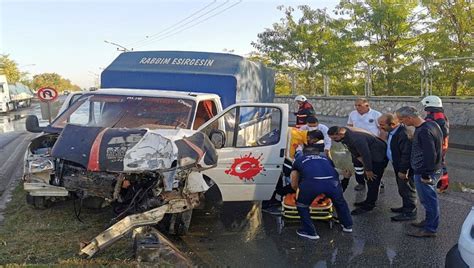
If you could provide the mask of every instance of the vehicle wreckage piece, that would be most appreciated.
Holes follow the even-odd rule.
[[[169,203],[157,208],[145,212],[140,214],[129,215],[98,235],[81,249],[79,254],[90,258],[100,250],[103,250],[124,236],[135,228],[150,225],[156,224],[163,219],[165,213],[179,213],[194,208],[199,203],[197,198],[193,199],[178,199],[170,200]]]
[[[163,261],[167,263],[172,263],[174,267],[192,267],[193,265],[192,260],[183,253],[177,247],[155,228],[147,226],[148,227],[139,227],[133,230],[134,250],[137,261],[142,262],[151,262],[155,263],[159,261]]]

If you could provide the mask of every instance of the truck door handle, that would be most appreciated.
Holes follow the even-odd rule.
[[[280,157],[284,157],[285,151],[285,149],[283,148],[281,149],[280,150]]]

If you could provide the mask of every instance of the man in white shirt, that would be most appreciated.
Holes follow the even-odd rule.
[[[370,108],[369,101],[365,98],[358,98],[355,102],[355,106],[356,110],[352,111],[349,115],[347,125],[351,127],[361,128],[370,132],[374,135],[378,137],[380,136],[380,132],[378,122],[378,118],[382,115],[380,112]],[[359,191],[364,189],[365,187],[364,171],[362,163],[354,160],[355,177],[358,184],[355,186],[355,190]]]
[[[319,123],[318,119],[312,116],[308,116],[306,120],[306,125],[304,125],[299,129],[301,130],[305,130],[310,131],[315,130],[319,130],[323,133],[324,137],[324,140],[321,140],[317,143],[324,143],[324,152],[327,157],[331,158],[330,152],[331,146],[331,140],[327,133],[328,129],[327,125],[321,124]]]
[[[347,125],[351,127],[355,127],[364,129],[370,132],[376,136],[379,136],[380,132],[378,122],[378,118],[382,115],[380,112],[370,108],[369,101],[364,98],[358,98],[355,102],[355,106],[356,110],[352,111],[349,115]]]

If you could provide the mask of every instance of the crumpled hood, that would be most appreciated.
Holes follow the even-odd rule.
[[[76,163],[91,171],[128,172],[126,173],[149,171],[171,168],[174,161],[179,165],[183,164],[182,160],[186,159],[186,164],[196,163],[203,167],[214,166],[217,162],[217,154],[214,147],[208,138],[202,133],[191,130],[177,129],[160,129],[156,130],[117,128],[101,128],[68,124],[62,131],[51,152],[53,157],[62,159]]]

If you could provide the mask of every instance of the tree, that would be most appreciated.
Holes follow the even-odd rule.
[[[81,89],[77,85],[73,85],[70,80],[62,78],[59,74],[53,73],[42,73],[44,74],[36,75],[34,76],[32,82],[32,88],[37,89],[44,87],[52,87],[59,91],[59,92],[63,92],[65,90],[70,90],[77,91]]]
[[[20,71],[18,68],[17,63],[9,58],[9,55],[3,54],[1,55],[0,56],[0,74],[5,74],[7,79],[8,83],[15,83],[20,81],[21,75]]]
[[[422,5],[429,11],[430,19],[426,23],[426,33],[423,34],[423,49],[421,53],[424,58],[431,59],[462,58],[466,58],[471,57],[471,59],[459,60],[440,61],[433,71],[434,84],[437,94],[455,96],[459,94],[472,94],[469,90],[472,86],[473,69],[472,58],[474,51],[473,47],[474,41],[473,33],[474,31],[474,22],[473,6],[471,1],[459,0],[461,1],[444,1],[438,2],[426,1],[422,1]]]
[[[263,33],[258,34],[258,40],[251,43],[259,52],[269,58],[271,65],[275,66],[278,70],[288,73],[293,72],[298,74],[298,85],[303,85],[300,93],[312,93],[322,88],[322,75],[334,75],[343,73],[351,70],[355,62],[355,53],[354,46],[344,28],[346,23],[341,20],[334,20],[327,14],[325,10],[318,9],[314,10],[307,6],[299,6],[298,9],[302,14],[298,21],[295,17],[295,8],[280,6],[279,9],[284,11],[285,16],[281,19],[279,23],[274,23],[271,29],[267,28]]]
[[[379,75],[372,80],[382,88],[378,93],[387,94],[393,94],[395,91],[395,87],[398,72],[407,64],[414,60],[414,52],[416,47],[417,37],[414,30],[420,18],[423,14],[413,12],[417,5],[415,1],[399,2],[388,0],[374,0],[358,1],[342,0],[337,8],[341,14],[349,16],[349,26],[355,42],[359,44],[362,55],[361,61],[366,65],[377,66]]]

